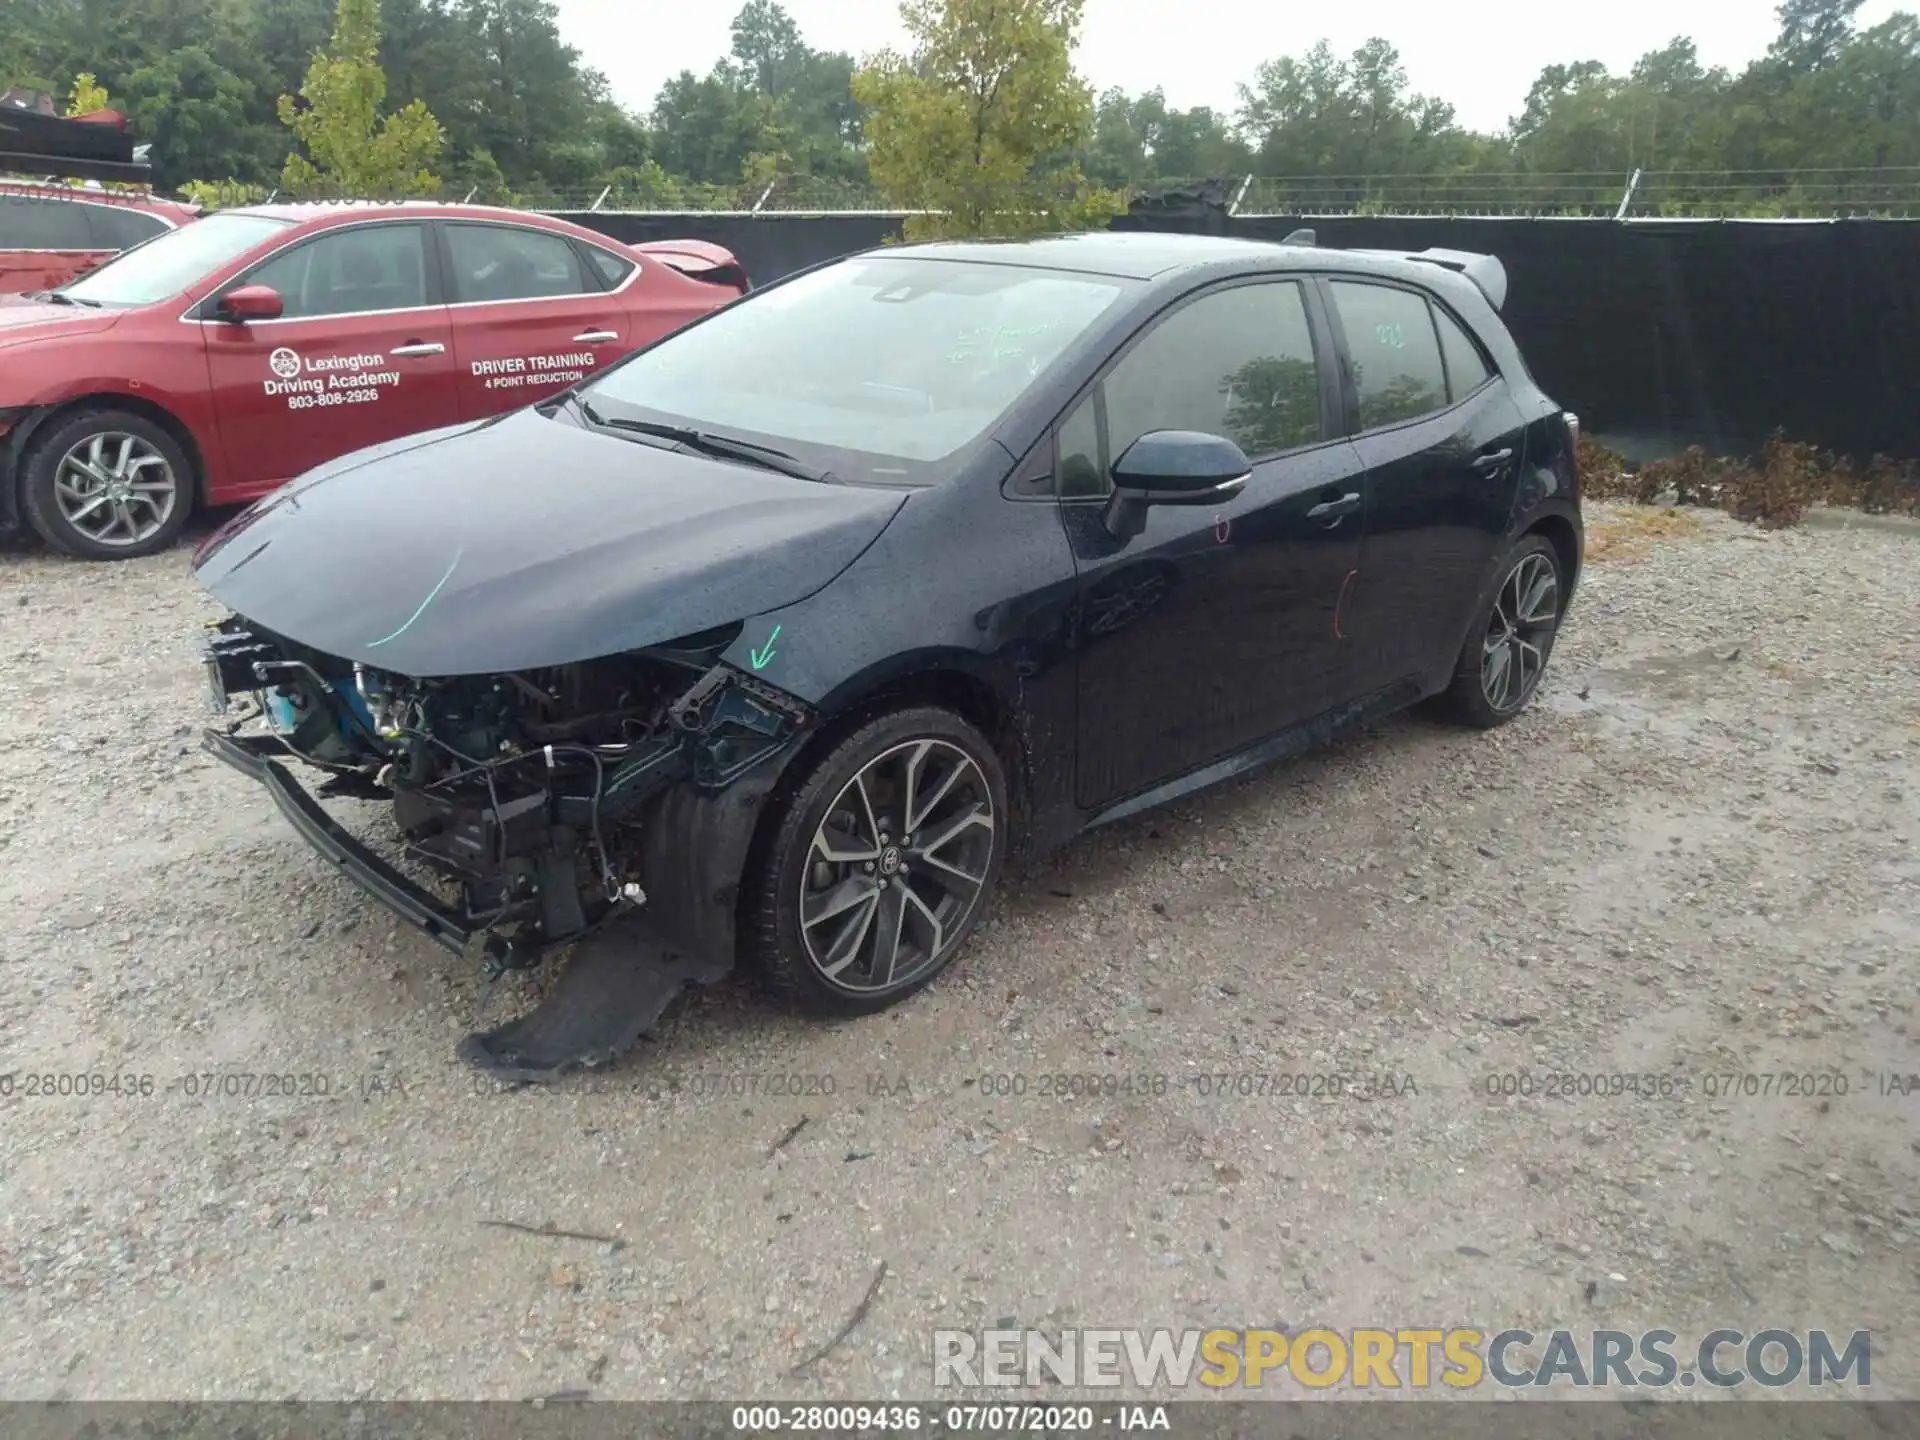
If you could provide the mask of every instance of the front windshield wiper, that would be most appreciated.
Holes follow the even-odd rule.
[[[786,452],[751,441],[687,427],[639,420],[618,416],[604,416],[581,397],[577,403],[585,417],[595,426],[647,435],[673,441],[686,448],[717,457],[737,460],[800,479],[818,482],[833,482],[831,473],[805,464]]]
[[[91,308],[99,308],[99,302],[86,300],[59,291],[47,290],[30,294],[26,298],[34,302],[74,306],[87,306]]]

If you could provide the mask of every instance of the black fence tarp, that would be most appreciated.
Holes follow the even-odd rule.
[[[561,212],[560,217],[593,229],[627,244],[678,238],[699,239],[727,247],[743,265],[754,284],[766,283],[823,261],[877,246],[900,236],[901,216],[884,214],[766,215],[715,213],[662,214],[623,212]]]
[[[1321,246],[1418,250],[1432,246],[1492,253],[1503,259],[1510,281],[1505,317],[1539,382],[1597,434],[1639,459],[1697,443],[1726,453],[1750,453],[1774,430],[1842,452],[1920,458],[1920,221],[1843,220],[1830,222],[1636,221],[1435,217],[1229,217],[1218,191],[1210,187],[1141,201],[1115,227],[1223,234],[1275,240],[1304,225],[1315,229]],[[899,235],[899,217],[881,215],[759,216],[580,214],[571,217],[627,242],[689,235],[729,246],[758,284]]]

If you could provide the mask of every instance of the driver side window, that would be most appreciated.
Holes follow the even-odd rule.
[[[419,308],[427,305],[424,227],[417,223],[389,223],[330,231],[279,253],[254,269],[239,284],[269,286],[282,295],[284,319],[305,318]]]
[[[1157,430],[1192,430],[1233,439],[1252,461],[1324,439],[1318,370],[1305,303],[1297,281],[1236,286],[1204,295],[1169,314],[1126,354],[1058,428],[1057,486],[1061,498],[1103,497],[1111,488],[1110,467],[1140,435]]]

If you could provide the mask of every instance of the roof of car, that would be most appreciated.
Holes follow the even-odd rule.
[[[1502,263],[1492,255],[1434,248],[1418,251],[1323,248],[1316,245],[1311,231],[1276,242],[1177,233],[1108,231],[1079,233],[1016,241],[970,240],[887,247],[867,255],[913,255],[937,260],[1025,266],[1166,283],[1169,277],[1193,276],[1203,280],[1250,270],[1360,271],[1457,294],[1462,283],[1473,288],[1497,310],[1504,304],[1508,282]]]
[[[391,202],[363,200],[265,203],[235,207],[226,213],[240,213],[303,222],[325,218],[387,214],[406,216],[430,215],[460,218],[509,218],[565,224],[552,217],[512,208],[421,200]]]
[[[1171,272],[1226,262],[1298,259],[1301,249],[1272,242],[1177,233],[1091,232],[1014,241],[982,240],[938,242],[889,247],[882,253],[915,255],[935,259],[1037,266],[1147,280]]]

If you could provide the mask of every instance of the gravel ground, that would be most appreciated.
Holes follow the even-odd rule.
[[[703,994],[621,1067],[557,1091],[478,1086],[452,1053],[486,1002],[490,1022],[528,998],[519,978],[487,997],[462,963],[392,923],[296,839],[257,790],[198,752],[197,624],[213,612],[187,575],[187,551],[113,567],[0,554],[0,1073],[146,1073],[151,1096],[0,1097],[0,1396],[118,1398],[930,1395],[933,1327],[1433,1325],[1873,1330],[1874,1394],[1920,1397],[1920,1097],[1884,1093],[1882,1075],[1920,1072],[1920,675],[1920,539],[1871,531],[1762,533],[1710,515],[1702,532],[1590,570],[1537,707],[1496,734],[1466,734],[1408,716],[1304,760],[1087,839],[1008,883],[993,920],[939,985],[881,1018],[825,1026],[787,1018],[738,985]],[[1657,1071],[1678,1095],[1490,1097],[1489,1075]],[[1335,1073],[1396,1082],[1368,1100],[1225,1094],[1204,1077]],[[1735,1072],[1838,1076],[1846,1096],[1707,1095],[1705,1076]],[[326,1095],[188,1096],[206,1072],[323,1076]],[[1043,1098],[1046,1074],[1169,1077],[1164,1092]],[[887,1277],[853,1333],[803,1374],[791,1374],[852,1316],[881,1261]],[[834,1094],[725,1094],[780,1074]],[[488,1220],[608,1238],[531,1235]]]

